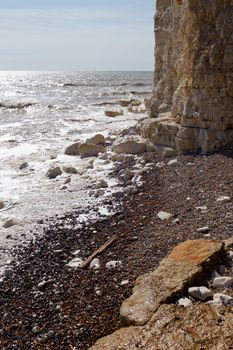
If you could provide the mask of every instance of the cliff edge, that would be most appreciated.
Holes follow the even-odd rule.
[[[232,33],[233,23],[233,0],[157,0],[157,7],[155,19],[155,36],[156,40],[155,55],[155,62],[154,91],[150,106],[151,119],[146,121],[142,129],[144,136],[148,137],[155,144],[170,146],[180,153],[199,150],[205,153],[233,141],[233,37]]]

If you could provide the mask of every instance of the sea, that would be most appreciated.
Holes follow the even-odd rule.
[[[114,167],[114,163],[98,159],[92,159],[69,156],[64,153],[66,147],[78,140],[85,140],[100,132],[107,138],[115,137],[119,131],[135,126],[142,119],[146,117],[146,112],[136,113],[129,112],[127,108],[122,107],[123,115],[112,118],[106,116],[104,111],[120,107],[114,103],[121,100],[139,99],[143,104],[145,98],[150,98],[153,84],[153,72],[79,72],[67,73],[63,72],[3,71],[0,74],[0,266],[9,263],[9,249],[23,240],[31,239],[33,228],[36,222],[55,215],[61,215],[75,208],[86,207],[96,200],[90,196],[90,186],[102,177],[109,183],[105,195],[109,195],[118,189],[119,184],[110,175]],[[57,165],[62,169],[66,167],[74,167],[78,170],[78,174],[69,174],[64,172],[52,181],[46,175],[49,168]],[[4,227],[9,220],[13,221],[14,225],[10,227]],[[100,205],[100,211],[107,210]]]

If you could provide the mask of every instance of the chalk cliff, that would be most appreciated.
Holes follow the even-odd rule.
[[[179,153],[200,150],[204,153],[217,148],[233,140],[233,0],[157,0],[157,7],[155,19],[155,36],[156,40],[155,55],[155,62],[154,90],[150,108],[151,118],[143,125],[143,134],[156,144],[166,145],[175,148]]]

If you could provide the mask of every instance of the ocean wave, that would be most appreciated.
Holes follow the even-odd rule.
[[[83,83],[65,83],[64,82],[63,87],[95,87],[99,85],[96,83],[89,83],[85,82]]]
[[[0,109],[23,109],[31,107],[36,105],[36,103],[29,102],[27,103],[20,103],[12,104],[0,103]]]

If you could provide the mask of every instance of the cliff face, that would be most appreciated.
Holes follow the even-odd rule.
[[[149,136],[154,143],[167,145],[176,148],[177,152],[195,151],[200,149],[204,152],[214,149],[233,140],[233,0],[157,0],[157,9],[155,19],[155,34],[156,38],[154,92],[151,104],[151,117],[158,120],[152,120],[145,126],[144,131],[145,136]]]

